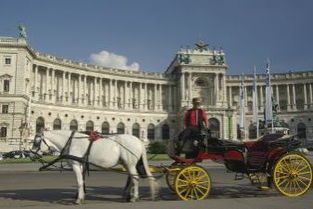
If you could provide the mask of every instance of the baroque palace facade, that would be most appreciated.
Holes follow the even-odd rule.
[[[176,136],[182,128],[182,120],[183,114],[191,105],[192,97],[201,97],[203,106],[208,116],[212,132],[217,136],[229,139],[237,139],[237,125],[239,121],[239,99],[240,75],[227,75],[227,67],[224,51],[209,49],[206,44],[199,42],[194,49],[180,49],[167,69],[164,73],[154,73],[107,68],[56,57],[38,52],[31,48],[24,38],[0,37],[0,143],[1,151],[26,148],[36,132],[43,128],[51,130],[55,129],[76,130],[80,131],[95,130],[104,133],[126,133],[135,135],[141,138],[152,140],[165,140]],[[297,133],[307,140],[313,140],[313,95],[312,91],[313,79],[313,71],[289,72],[281,74],[275,74],[271,76],[274,96],[278,102],[278,117],[288,124],[292,133]],[[246,124],[251,124],[252,114],[252,89],[253,75],[244,75],[246,106]],[[258,88],[259,119],[263,119],[263,114],[265,94],[265,75],[259,74],[257,78]],[[30,129],[25,127],[30,123]]]

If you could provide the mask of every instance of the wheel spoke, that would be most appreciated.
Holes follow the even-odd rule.
[[[177,178],[178,181],[186,183],[189,183],[189,181],[185,180],[179,178],[178,180]]]
[[[307,168],[310,168],[306,163],[302,168],[297,170],[297,172],[299,172]]]
[[[311,181],[311,178],[308,178],[304,176],[298,176],[298,178],[305,179],[309,181]]]
[[[206,193],[204,192],[200,189],[199,190],[198,186],[196,186],[195,189],[201,193],[203,195]]]
[[[198,185],[196,186],[206,190],[209,189],[207,187],[200,185]]]
[[[200,199],[198,193],[195,188],[193,188],[193,192],[196,197],[196,200],[199,200]]]
[[[181,194],[185,192],[189,189],[189,187],[185,187],[187,188],[181,190],[177,190],[177,192]]]
[[[297,174],[300,175],[311,174],[311,171],[306,171],[308,172],[303,172]]]
[[[205,178],[208,176],[205,174],[204,174],[197,176],[197,178],[195,180],[199,181],[200,179]]]
[[[284,183],[289,180],[287,178],[283,180],[279,183],[278,184],[279,187]]]
[[[302,180],[298,178],[297,180],[303,185],[306,187],[309,185],[303,181]]]

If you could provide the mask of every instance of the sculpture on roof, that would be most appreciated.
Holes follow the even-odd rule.
[[[26,27],[22,26],[24,25],[20,25],[18,26],[19,34],[19,38],[26,39],[27,37]]]
[[[201,52],[204,51],[208,51],[208,44],[207,44],[202,40],[201,39],[198,41],[199,42],[195,44],[196,48],[195,49]]]

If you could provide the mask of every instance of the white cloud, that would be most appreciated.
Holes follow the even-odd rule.
[[[135,62],[129,65],[127,65],[128,59],[127,57],[120,55],[114,54],[114,53],[103,50],[98,53],[94,53],[90,55],[90,59],[92,63],[106,67],[117,68],[117,69],[130,70],[138,71],[140,66],[139,63]]]

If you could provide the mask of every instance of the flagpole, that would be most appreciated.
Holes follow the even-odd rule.
[[[244,96],[244,89],[243,74],[242,74],[241,78],[240,95],[240,129],[241,133],[243,133],[244,140],[246,138],[245,127],[245,112],[244,105],[245,107]]]
[[[258,110],[257,93],[257,84],[256,71],[256,67],[254,64],[254,73],[253,90],[253,124],[256,125],[256,136],[258,139],[259,135],[259,127],[258,114]]]
[[[271,123],[271,133],[274,133],[273,119],[272,104],[272,92],[271,88],[270,71],[270,62],[268,58],[266,68],[266,77],[265,81],[266,85],[266,97],[265,114],[265,121],[266,127],[267,129],[270,121]]]

